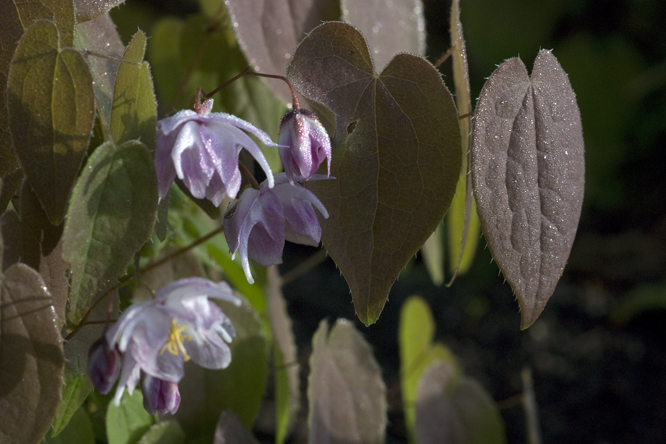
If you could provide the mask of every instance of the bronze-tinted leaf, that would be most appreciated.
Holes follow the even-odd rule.
[[[345,277],[351,289],[357,315],[367,326],[377,320],[387,299],[390,288],[408,260],[416,253],[443,218],[453,196],[461,166],[460,133],[455,105],[438,72],[429,62],[417,56],[406,54],[397,54],[380,75],[375,74],[371,57],[362,35],[350,25],[342,23],[327,23],[315,29],[299,46],[288,71],[289,78],[303,95],[330,108],[336,115],[337,128],[333,141],[333,159],[331,173],[337,180],[309,182],[308,186],[322,201],[331,215],[323,224],[323,243]]]
[[[309,32],[323,21],[336,20],[340,17],[339,0],[225,0],[238,41],[250,64],[256,71],[273,74],[283,74],[297,45]],[[267,85],[286,102],[291,102],[291,96],[288,87],[280,80],[268,80]]]
[[[107,12],[111,9],[125,2],[125,0],[74,0],[77,22],[85,22],[93,19]]]
[[[386,423],[386,388],[382,379],[380,368],[373,356],[372,349],[350,322],[345,320],[338,320],[329,332],[328,321],[322,320],[312,340],[313,350],[310,360],[311,371],[308,392],[310,410],[309,415],[310,443],[349,444],[380,444],[384,442]]]
[[[415,435],[419,444],[504,444],[506,440],[502,419],[497,406],[480,384],[470,377],[463,377],[455,381],[455,371],[449,363],[441,361],[433,364],[425,371],[419,383],[416,405],[416,424]]]
[[[425,21],[423,13],[423,5],[421,0],[403,0],[399,1],[385,0],[341,0],[342,20],[355,26],[364,36],[369,47],[377,70],[384,68],[396,53],[405,52],[421,55],[425,55]]]
[[[16,49],[9,72],[7,86],[7,106],[14,147],[23,169],[52,223],[58,226],[64,216],[70,192],[84,156],[90,138],[94,117],[94,94],[92,80],[87,64],[79,52],[73,49],[60,49],[59,32],[53,23],[46,21],[38,21],[25,32]]]
[[[51,305],[51,298],[39,274],[24,264],[16,264],[9,268],[4,275],[0,275],[0,419],[0,441],[4,444],[14,444],[37,443],[43,438],[51,425],[60,399],[64,365],[62,339],[55,322],[55,313]]]
[[[10,65],[16,46],[24,31],[36,21],[41,19],[54,21],[59,31],[62,46],[71,46],[73,42],[74,27],[75,23],[73,1],[51,0],[21,1],[11,0],[1,0],[0,5],[0,15],[2,22],[0,30],[0,177],[4,177],[9,174],[18,170],[20,166],[13,148],[9,128],[9,119],[5,105],[7,80]]]
[[[477,104],[472,139],[472,169],[475,195],[484,233],[493,256],[518,298],[521,310],[521,326],[525,329],[536,320],[553,292],[566,264],[576,232],[581,210],[584,187],[584,146],[580,116],[575,96],[567,76],[551,52],[542,50],[536,58],[531,78],[521,60],[517,58],[507,60],[493,73],[484,86]]]

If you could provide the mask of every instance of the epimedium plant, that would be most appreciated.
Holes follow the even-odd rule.
[[[281,263],[285,241],[325,247],[348,282],[358,320],[369,326],[377,321],[401,269],[422,248],[435,282],[442,277],[441,231],[436,230],[446,215],[455,274],[470,267],[480,225],[494,257],[518,298],[523,329],[537,320],[563,271],[580,217],[584,184],[584,153],[580,115],[567,76],[551,51],[540,51],[530,75],[518,58],[503,62],[489,78],[473,111],[458,1],[453,0],[450,23],[456,99],[448,91],[437,68],[425,59],[425,28],[420,0],[393,2],[346,0],[339,2],[299,0],[273,2],[201,0],[201,14],[181,19],[167,18],[156,23],[150,43],[140,30],[124,48],[108,13],[119,1],[42,1],[29,5],[13,0],[0,0],[6,25],[1,29],[0,202],[2,229],[0,291],[0,442],[134,443],[257,442],[251,433],[269,377],[275,379],[276,443],[286,442],[299,408],[299,379],[295,343],[275,264]],[[505,442],[498,409],[479,383],[465,375],[452,352],[434,341],[434,322],[426,303],[416,296],[403,306],[399,330],[402,402],[410,442]],[[313,338],[308,389],[309,442],[380,443],[385,441],[387,391],[369,345],[350,321],[339,320],[331,325],[323,320]]]

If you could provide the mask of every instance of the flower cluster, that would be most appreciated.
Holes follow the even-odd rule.
[[[232,292],[228,284],[223,282],[217,283],[201,278],[194,277],[174,282],[161,289],[153,300],[134,304],[124,311],[121,317],[105,335],[91,347],[89,354],[89,374],[96,389],[105,394],[109,392],[118,378],[114,401],[118,406],[125,389],[131,394],[141,380],[145,409],[151,413],[173,413],[179,408],[180,396],[177,385],[184,374],[184,362],[191,360],[204,368],[223,369],[229,365],[231,358],[228,344],[236,334],[229,319],[210,298],[224,300],[239,306],[240,301]]]

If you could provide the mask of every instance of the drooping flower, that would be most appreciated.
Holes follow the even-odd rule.
[[[88,372],[92,382],[99,392],[103,394],[108,394],[118,377],[121,367],[121,356],[115,347],[109,347],[107,340],[103,337],[94,342],[89,351],[88,362]]]
[[[285,240],[302,244],[317,246],[321,238],[321,227],[313,207],[317,208],[324,218],[328,218],[328,213],[324,206],[312,192],[298,184],[290,184],[285,172],[275,175],[275,186],[271,190],[264,181],[258,190],[251,188],[245,189],[239,199],[230,204],[224,218],[224,232],[233,258],[238,251],[248,282],[253,283],[249,262],[249,258],[265,266],[281,263]],[[325,179],[325,176],[316,176],[315,179]],[[297,180],[304,179],[296,175]]]
[[[310,180],[324,160],[328,158],[328,176],[330,176],[331,159],[332,151],[330,139],[323,126],[312,112],[299,108],[288,112],[281,121],[278,138],[279,152],[289,182],[293,184],[293,175],[302,176],[303,180]]]
[[[228,344],[236,334],[229,319],[210,298],[223,300],[239,305],[240,301],[225,282],[216,283],[202,278],[194,277],[174,282],[161,289],[153,300],[135,304],[126,309],[120,318],[103,338],[106,347],[118,353],[123,361],[114,401],[118,405],[126,387],[130,395],[143,376],[144,397],[148,410],[174,412],[178,407],[180,396],[177,392],[177,384],[184,375],[184,362],[191,360],[201,366],[210,369],[222,369],[229,365],[231,358]],[[90,351],[101,364],[91,362],[88,368],[106,368],[104,364],[107,354]],[[109,389],[109,378],[103,379],[104,384],[96,384],[91,371],[91,378],[97,389]]]
[[[255,158],[266,174],[268,182],[272,186],[273,176],[269,166],[261,150],[247,133],[254,135],[266,146],[277,146],[264,131],[235,116],[223,113],[211,113],[212,98],[201,104],[200,113],[190,110],[182,110],[173,115],[158,122],[155,158],[154,162],[157,174],[160,200],[166,196],[173,181],[178,176],[195,198],[208,198],[214,205],[219,206],[225,195],[235,198],[240,188],[241,176],[238,165],[240,152],[243,147]]]

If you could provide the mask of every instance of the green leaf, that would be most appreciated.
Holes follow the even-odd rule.
[[[133,444],[138,443],[141,438],[150,428],[155,422],[154,417],[147,412],[143,406],[143,397],[140,390],[135,390],[131,396],[125,391],[118,407],[112,401],[108,407],[106,418],[106,423],[108,444]]]
[[[18,190],[23,180],[23,174],[21,170],[17,170],[11,173],[10,173],[3,177],[0,177],[0,214],[4,213],[9,203],[14,195]],[[0,157],[0,163],[4,162]]]
[[[186,436],[179,424],[175,421],[165,421],[152,425],[148,431],[144,434],[138,442],[138,444],[184,444]]]
[[[232,360],[230,366],[223,370],[209,370],[190,363],[186,364],[185,376],[179,384],[181,396],[181,405],[175,416],[189,437],[205,436],[212,439],[219,416],[225,410],[232,410],[246,428],[251,429],[259,410],[264,393],[267,375],[268,345],[258,313],[244,300],[240,308],[225,302],[218,302],[224,313],[229,317],[236,331],[236,336],[230,345]]]
[[[385,67],[396,53],[405,52],[425,56],[426,37],[425,30],[425,21],[422,0],[413,0],[394,2],[389,8],[385,0],[341,0],[342,20],[355,26],[364,36],[372,53],[373,60],[377,69]]]
[[[451,206],[446,218],[447,224],[449,263],[449,268],[454,274],[464,274],[472,264],[480,236],[480,224],[476,210],[476,204],[472,195],[471,178],[469,174],[469,152],[470,116],[460,119],[462,165],[461,174]],[[453,75],[456,92],[455,96],[459,115],[463,116],[469,114],[472,110],[466,50],[462,27],[460,20],[459,0],[454,0],[451,5],[450,26],[451,42],[453,49],[451,54],[453,69]]]
[[[4,275],[0,274],[0,419],[0,441],[4,444],[16,444],[35,443],[41,440],[51,426],[61,394],[64,365],[62,339],[55,322],[55,311],[51,305],[52,299],[43,283],[39,274],[24,264],[15,264],[7,269]]]
[[[366,325],[376,322],[385,304],[391,287],[402,269],[440,223],[453,197],[461,166],[460,133],[456,107],[437,70],[427,61],[417,56],[406,54],[397,54],[380,75],[374,73],[372,59],[362,35],[351,26],[343,23],[326,23],[312,31],[298,47],[288,71],[288,76],[296,88],[307,97],[330,108],[337,117],[336,135],[333,139],[333,159],[331,173],[337,180],[309,182],[308,186],[322,201],[331,215],[322,224],[324,245],[342,272],[351,289],[357,316]]]
[[[20,262],[21,252],[21,224],[18,214],[13,210],[8,210],[0,216],[1,243],[2,255],[0,259],[0,271],[4,271],[14,264]]]
[[[380,444],[384,442],[386,425],[386,389],[381,374],[381,370],[374,358],[370,346],[349,321],[339,319],[329,332],[327,320],[322,320],[312,339],[313,350],[310,360],[311,373],[309,378],[308,395],[310,410],[308,419],[311,443],[370,444],[375,443]]]
[[[25,29],[29,28],[36,20],[53,20],[58,28],[62,46],[72,46],[75,20],[73,3],[69,1],[53,0],[20,1],[12,0],[0,2],[0,17],[2,17],[2,26],[0,26],[0,105],[0,158],[0,177],[5,177],[9,174],[18,170],[20,166],[13,147],[9,129],[9,119],[5,105],[7,98],[6,92],[7,78],[11,61],[17,44]]]
[[[138,31],[131,40],[123,56],[123,60],[129,63],[120,63],[115,80],[114,94],[110,124],[113,139],[119,144],[134,139],[140,139],[152,152],[155,146],[156,116],[157,111],[150,69],[148,63],[143,61],[146,45],[146,36],[142,31]]]
[[[41,444],[95,444],[95,437],[90,419],[84,408],[78,408],[74,413],[70,421],[60,434],[55,437],[55,432],[51,437],[47,437]]]
[[[158,198],[157,181],[151,155],[143,144],[137,141],[130,141],[118,146],[108,142],[97,148],[90,158],[83,173],[77,182],[73,193],[63,236],[63,256],[71,263],[72,279],[68,320],[71,325],[77,324],[90,305],[97,292],[108,286],[110,282],[122,274],[133,256],[150,237],[156,219]]]
[[[496,405],[480,384],[470,377],[463,377],[455,382],[455,371],[449,363],[439,361],[433,364],[425,371],[419,383],[416,405],[416,439],[419,444],[438,444],[443,442],[453,444],[505,444],[506,440],[503,421]]]
[[[551,51],[542,50],[536,58],[531,78],[520,58],[509,59],[497,68],[483,87],[477,104],[472,135],[472,172],[479,217],[491,253],[516,295],[521,309],[521,328],[525,329],[537,319],[555,289],[569,256],[581,214],[585,177],[584,143],[580,115],[575,94],[564,71]]]
[[[33,25],[23,34],[14,54],[7,79],[7,106],[12,137],[16,153],[23,169],[52,223],[58,226],[63,219],[70,193],[88,145],[95,116],[93,82],[88,66],[79,52],[73,49],[60,49],[59,32],[53,22],[39,21]]]
[[[62,225],[56,227],[51,224],[38,198],[29,182],[25,181],[21,190],[20,205],[22,248],[22,253],[21,262],[31,266],[34,270],[39,270],[42,256],[48,256],[59,243],[63,229]]]
[[[426,268],[434,285],[441,286],[444,282],[444,253],[443,230],[442,225],[438,225],[435,230],[422,246],[421,253]],[[452,209],[455,202],[456,197],[453,198]],[[447,215],[447,216],[448,217],[451,213],[451,209]]]
[[[126,0],[98,0],[94,1],[84,0],[74,0],[77,21],[82,22],[86,22],[106,13],[111,9],[123,3]]]
[[[405,420],[411,442],[414,442],[414,433],[416,413],[415,409],[418,383],[424,371],[434,362],[446,362],[454,372],[453,377],[457,379],[462,373],[454,355],[445,347],[440,344],[433,344],[435,326],[432,314],[426,302],[420,297],[412,296],[403,305],[400,316],[399,331],[399,341],[401,372],[402,402],[405,414]]]
[[[113,99],[113,91],[116,75],[119,65],[117,59],[121,58],[125,49],[116,29],[116,26],[107,13],[92,20],[77,24],[75,36],[75,48],[79,50],[86,50],[105,56],[88,55],[87,60],[93,78],[97,112],[99,118],[102,122],[101,129],[110,140],[109,129]]]
[[[266,307],[266,299],[259,283],[249,284],[243,271],[242,266],[232,259],[229,253],[229,249],[225,241],[225,248],[221,248],[213,243],[209,243],[207,247],[210,257],[221,267],[229,281],[241,293],[246,297],[251,304],[259,313],[263,313]]]

